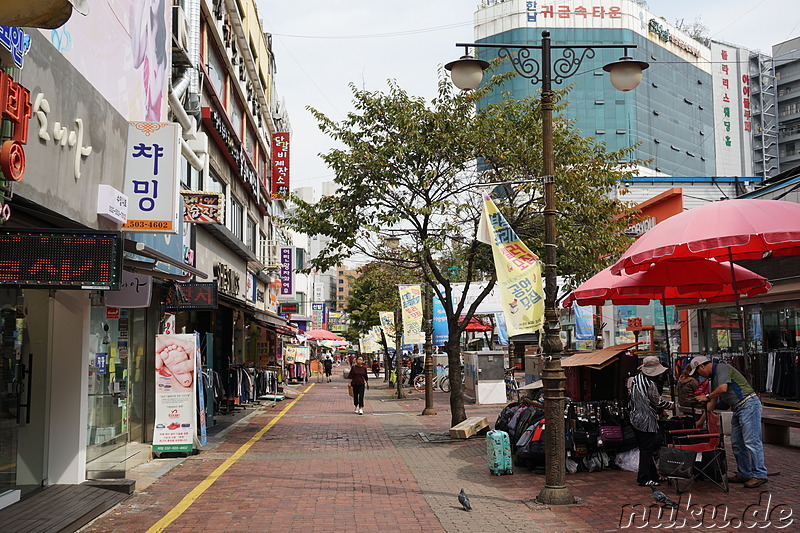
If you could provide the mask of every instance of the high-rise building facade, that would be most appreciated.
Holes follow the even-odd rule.
[[[645,161],[645,173],[655,176],[702,177],[715,176],[752,176],[749,106],[748,52],[723,43],[700,43],[631,0],[562,0],[558,2],[542,1],[506,0],[487,3],[476,12],[476,39],[478,43],[540,44],[543,30],[550,31],[553,46],[619,44],[619,49],[596,48],[585,56],[575,74],[559,82],[556,78],[563,48],[553,49],[554,89],[572,87],[565,100],[569,103],[562,115],[575,120],[583,135],[594,137],[612,150],[637,145],[632,157]],[[601,67],[621,58],[625,43],[637,46],[628,50],[628,55],[651,64],[640,86],[629,93],[615,90]],[[534,94],[542,87],[521,76],[516,76],[502,89],[519,98]],[[483,59],[494,57],[495,49],[478,49]],[[504,96],[499,90],[488,99],[494,102]],[[501,68],[512,69],[508,62]],[[579,57],[584,51],[576,50]]]
[[[794,168],[800,166],[800,37],[774,45],[772,49],[777,98],[778,148],[780,173]]]

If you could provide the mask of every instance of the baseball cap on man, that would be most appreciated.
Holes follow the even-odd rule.
[[[706,363],[710,362],[708,358],[704,356],[696,356],[690,361],[689,366],[690,369],[689,374],[694,375],[698,367]]]

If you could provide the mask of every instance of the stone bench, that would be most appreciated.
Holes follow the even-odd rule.
[[[762,438],[764,443],[786,445],[790,445],[790,428],[800,428],[800,415],[771,413],[762,413],[762,417],[763,433]]]

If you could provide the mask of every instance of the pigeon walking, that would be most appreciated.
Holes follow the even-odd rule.
[[[463,487],[458,495],[458,499],[459,503],[463,506],[466,511],[471,511],[472,507],[468,496],[464,491]]]
[[[667,507],[674,508],[678,507],[678,504],[669,498],[666,494],[654,487],[651,487],[653,495],[654,500],[658,503],[662,505]]]

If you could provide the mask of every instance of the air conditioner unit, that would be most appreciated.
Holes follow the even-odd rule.
[[[174,42],[185,52],[188,52],[189,42],[189,25],[188,20],[182,7],[178,6],[172,6],[172,33],[174,38]]]

